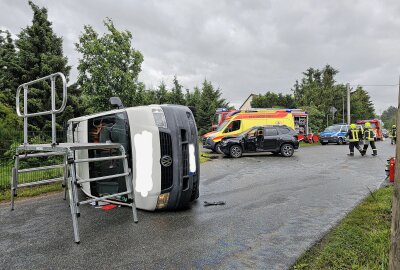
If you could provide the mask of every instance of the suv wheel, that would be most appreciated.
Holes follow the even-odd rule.
[[[233,145],[232,147],[231,145],[230,152],[230,156],[234,158],[238,158],[242,156],[242,150],[241,146],[237,145]]]
[[[337,145],[338,144],[339,145],[343,145],[344,141],[343,138],[339,138],[338,141]]]
[[[216,144],[214,148],[214,152],[218,154],[222,154],[222,152],[220,148],[220,143],[219,142],[217,143]]]
[[[281,154],[285,157],[291,157],[294,153],[294,149],[293,145],[289,144],[283,144],[281,147]]]

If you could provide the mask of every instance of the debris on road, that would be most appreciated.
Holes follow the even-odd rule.
[[[204,201],[204,205],[205,207],[208,206],[220,205],[224,205],[227,204],[223,201],[214,202],[210,202]]]

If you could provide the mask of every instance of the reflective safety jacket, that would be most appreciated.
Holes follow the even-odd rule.
[[[374,141],[374,133],[372,129],[366,128],[364,131],[364,138],[369,141]]]
[[[358,142],[362,139],[363,135],[361,130],[357,129],[349,129],[349,130],[346,136],[349,138],[349,142]]]
[[[397,134],[397,128],[392,128],[390,132],[390,137],[395,138],[396,138]]]

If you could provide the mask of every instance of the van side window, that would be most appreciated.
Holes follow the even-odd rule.
[[[277,136],[278,134],[278,133],[277,129],[273,128],[266,128],[265,131],[265,136]]]
[[[347,134],[348,130],[347,126],[342,126],[341,132],[346,132]]]
[[[240,130],[241,122],[241,120],[236,120],[234,121],[228,125],[224,132],[225,133],[231,132],[235,131]]]

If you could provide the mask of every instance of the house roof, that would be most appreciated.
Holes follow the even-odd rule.
[[[243,103],[240,107],[239,110],[241,110],[244,105],[250,100],[252,100],[254,96],[257,96],[254,94],[250,94],[248,97]]]

